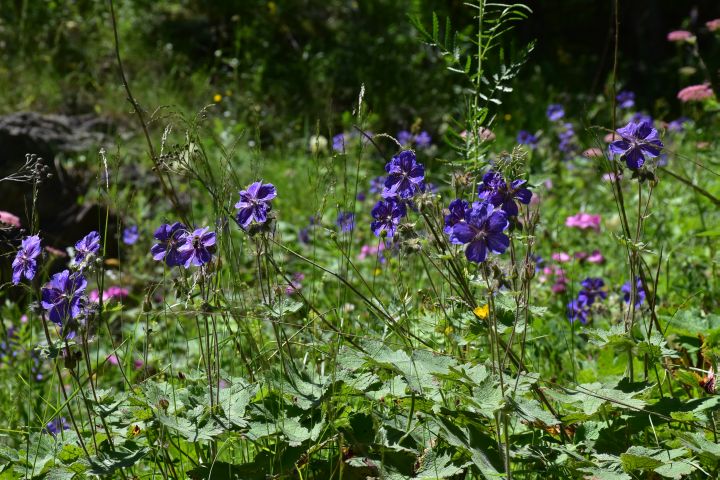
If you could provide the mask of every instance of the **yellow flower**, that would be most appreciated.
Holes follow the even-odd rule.
[[[480,319],[484,319],[488,318],[489,314],[489,306],[490,305],[486,304],[485,305],[476,307],[473,311],[474,314]]]
[[[218,93],[217,93],[213,96],[213,100],[215,103],[219,103],[222,99],[222,95]]]

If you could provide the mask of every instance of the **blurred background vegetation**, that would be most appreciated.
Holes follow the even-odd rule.
[[[263,146],[282,145],[320,129],[326,136],[348,127],[348,114],[363,83],[376,129],[393,133],[416,122],[436,136],[449,117],[462,114],[462,77],[447,71],[437,51],[423,44],[408,17],[417,16],[429,26],[432,12],[452,19],[453,27],[461,31],[473,28],[472,11],[460,0],[181,0],[175,1],[117,0],[121,45],[131,83],[141,104],[150,111],[163,105],[191,115],[211,103],[222,107],[213,111],[237,122],[238,128],[253,130]],[[93,0],[9,0],[0,2],[0,113],[27,110],[75,114],[93,112],[122,124],[131,121],[116,67],[108,2]],[[593,113],[583,111],[596,95],[606,95],[613,59],[612,0],[545,0],[527,2],[534,12],[502,46],[508,59],[531,41],[538,40],[529,63],[515,82],[515,93],[495,112],[512,132],[538,122],[550,100],[564,103],[576,115],[591,119]],[[718,1],[634,0],[619,2],[621,10],[619,85],[636,92],[638,106],[659,118],[676,116],[680,105],[671,101],[681,86],[702,80],[703,73],[681,68],[681,56],[666,38],[666,32],[683,27],[696,32],[710,70],[717,71],[720,66],[720,53],[712,47],[702,27],[706,21],[720,16]]]

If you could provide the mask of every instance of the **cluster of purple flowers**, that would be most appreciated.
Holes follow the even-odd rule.
[[[617,130],[617,134],[622,138],[611,143],[609,149],[611,155],[619,155],[622,160],[624,160],[628,168],[632,170],[636,170],[643,166],[647,157],[654,158],[659,156],[664,146],[660,139],[658,131],[652,127],[652,124],[645,121],[637,123],[631,121],[624,127]]]
[[[591,306],[597,301],[601,301],[607,298],[607,292],[603,289],[604,285],[604,281],[600,278],[593,278],[589,277],[581,282],[582,287],[576,299],[569,302],[567,306],[567,311],[568,319],[572,322],[579,320],[584,324],[587,323],[591,310]]]
[[[349,232],[354,229],[354,225],[355,217],[354,213],[346,211],[339,212],[336,220],[336,224],[342,232]]]
[[[480,199],[490,202],[494,207],[499,207],[506,212],[508,216],[517,216],[519,212],[517,207],[516,200],[523,204],[529,204],[532,197],[532,193],[526,186],[526,180],[518,179],[508,183],[500,173],[491,170],[484,175],[481,183],[478,187],[478,195]]]
[[[491,170],[484,175],[482,183],[478,186],[478,196],[481,201],[471,204],[461,199],[456,199],[451,202],[448,208],[449,212],[445,217],[445,224],[444,231],[450,238],[451,243],[459,245],[467,245],[465,252],[467,259],[480,264],[486,260],[488,250],[494,254],[503,254],[509,246],[509,237],[503,232],[510,226],[509,218],[519,214],[516,200],[526,205],[531,201],[532,193],[525,185],[527,181],[520,179],[508,183],[500,173]]]
[[[415,194],[425,191],[425,175],[424,166],[416,160],[415,153],[411,150],[403,150],[392,158],[385,166],[387,175],[384,181],[381,194],[383,198],[376,203],[371,212],[373,219],[371,229],[376,236],[383,236],[392,237],[395,233],[401,219],[407,215],[407,203]]]
[[[517,135],[516,142],[521,145],[526,145],[532,149],[536,148],[538,141],[538,137],[526,130],[520,130]]]
[[[215,249],[216,239],[216,234],[205,227],[191,231],[183,224],[179,222],[171,224],[163,224],[154,232],[154,238],[159,242],[151,247],[150,253],[156,261],[164,261],[169,267],[182,266],[187,269],[193,266],[201,266],[211,261]]]
[[[86,304],[85,293],[87,281],[83,273],[88,264],[90,259],[98,253],[100,248],[100,234],[96,231],[92,231],[75,244],[75,254],[74,263],[78,270],[70,270],[66,269],[61,272],[54,274],[41,290],[41,305],[48,313],[49,320],[61,327],[63,336],[68,338],[74,335],[75,319],[83,313]]]
[[[572,123],[566,122],[562,124],[562,130],[558,134],[559,143],[557,148],[564,153],[569,154],[575,151],[577,147],[575,141],[575,132]]]
[[[368,138],[373,136],[372,132],[367,131],[362,134],[358,134],[358,133],[354,131],[349,134],[347,133],[339,133],[333,136],[332,141],[332,147],[334,151],[340,153],[344,153],[352,140],[359,138],[361,143],[366,145],[369,141]]]
[[[414,135],[410,132],[406,130],[402,130],[397,133],[397,140],[403,147],[407,147],[413,144],[419,148],[423,149],[427,148],[431,145],[432,139],[428,132],[423,130],[419,134]]]

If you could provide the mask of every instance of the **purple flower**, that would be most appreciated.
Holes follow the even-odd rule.
[[[628,91],[622,91],[617,94],[616,99],[618,103],[618,106],[622,109],[632,108],[635,103],[635,96],[634,92]]]
[[[415,137],[415,142],[418,148],[422,149],[427,148],[431,145],[432,139],[427,131],[422,131],[417,135]]]
[[[354,230],[354,219],[355,215],[351,212],[339,212],[337,217],[336,224],[340,228],[342,232],[348,232]]]
[[[369,192],[372,194],[379,194],[383,192],[384,188],[384,183],[385,179],[381,176],[377,176],[370,181]]]
[[[406,216],[407,211],[405,205],[392,198],[382,200],[378,201],[371,211],[371,215],[375,219],[371,224],[371,229],[377,237],[381,237],[384,231],[386,237],[392,237],[395,233],[401,219]]]
[[[267,214],[271,209],[271,200],[275,198],[277,194],[275,186],[271,184],[263,184],[260,182],[254,182],[244,190],[239,192],[240,201],[234,205],[238,210],[236,218],[241,228],[246,229],[254,222],[260,224],[267,222]]]
[[[54,419],[47,424],[44,430],[45,433],[48,433],[54,437],[62,430],[68,430],[70,427],[65,417],[60,417],[55,419]]]
[[[535,148],[538,142],[538,138],[536,136],[525,130],[522,130],[518,132],[516,140],[518,144],[527,145],[532,148]]]
[[[521,179],[515,180],[508,185],[500,173],[491,170],[484,175],[482,183],[478,187],[478,195],[480,199],[487,201],[496,207],[500,207],[506,212],[508,216],[517,216],[519,212],[515,199],[524,204],[529,204],[532,196],[532,192],[524,186],[527,182]]]
[[[29,236],[22,240],[21,246],[17,253],[12,265],[13,272],[12,277],[13,284],[19,284],[23,276],[28,280],[32,280],[36,274],[37,268],[37,257],[41,254],[40,238],[38,234],[33,236]]]
[[[342,153],[345,151],[346,137],[345,133],[340,133],[336,135],[332,138],[333,143],[332,147],[334,151]]]
[[[660,140],[658,131],[652,127],[649,123],[630,123],[616,132],[622,137],[622,139],[611,143],[609,149],[611,154],[620,155],[630,169],[638,169],[645,163],[645,155],[652,158],[657,157],[663,148],[663,144]]]
[[[209,227],[204,227],[185,234],[181,237],[182,244],[177,249],[178,254],[180,254],[184,260],[184,267],[189,268],[192,266],[201,266],[211,261],[214,252],[216,241],[216,233],[209,231]]]
[[[179,247],[184,243],[184,238],[188,231],[186,226],[178,221],[172,224],[163,224],[154,232],[154,238],[159,242],[151,247],[151,253],[154,260],[163,261],[170,267],[183,265],[187,260],[183,254],[179,251]]]
[[[298,241],[301,243],[305,244],[309,244],[310,242],[309,227],[305,227],[298,232]]]
[[[496,210],[490,202],[475,202],[472,207],[466,211],[465,221],[456,223],[452,228],[450,235],[451,244],[467,244],[466,256],[469,261],[481,263],[486,260],[488,250],[497,254],[504,253],[509,245],[509,238],[503,233],[509,226],[507,214],[502,210]]]
[[[49,319],[57,325],[62,326],[70,319],[76,318],[81,312],[83,304],[82,296],[87,285],[87,282],[84,276],[78,272],[71,274],[69,270],[65,270],[52,276],[50,280],[42,289],[41,304],[43,308],[49,312]]]
[[[601,278],[593,278],[589,277],[581,282],[583,288],[578,295],[578,301],[588,306],[592,305],[595,301],[599,299],[601,300],[607,298],[607,292],[603,290],[604,282]]]
[[[547,108],[546,114],[549,120],[554,121],[559,120],[564,117],[565,113],[562,105],[558,104],[550,104]]]
[[[397,139],[401,146],[409,146],[413,141],[413,136],[410,132],[406,130],[402,130],[397,133]]]
[[[403,200],[411,197],[423,189],[424,175],[424,166],[416,161],[415,153],[411,150],[404,150],[394,157],[386,164],[385,169],[388,175],[384,185],[385,189],[381,195],[385,198],[399,197]]]
[[[79,264],[87,257],[95,254],[99,251],[100,245],[100,234],[96,231],[92,231],[75,244],[75,262]]]
[[[470,208],[468,202],[461,199],[452,200],[448,206],[449,214],[445,216],[444,221],[445,225],[444,229],[444,233],[450,235],[454,225],[465,220],[466,211]]]
[[[646,293],[642,287],[642,281],[639,279],[637,279],[636,286],[636,298],[635,307],[637,308],[641,306],[644,301],[646,297]],[[632,290],[631,284],[628,280],[621,288],[621,290],[624,294],[623,298],[624,302],[629,304],[631,300]]]
[[[643,123],[647,123],[651,126],[652,126],[654,122],[653,118],[649,115],[648,115],[644,113],[638,112],[632,115],[630,122],[639,124],[645,122]]]
[[[679,133],[684,131],[684,124],[688,122],[690,118],[684,117],[683,116],[668,123],[668,131],[673,132]]]
[[[127,245],[133,245],[138,241],[139,237],[138,226],[136,225],[126,227],[123,231],[123,235],[122,240]]]
[[[568,122],[561,125],[565,129],[558,133],[558,137],[560,141],[558,147],[559,150],[566,153],[570,153],[576,148],[573,142],[575,135],[574,128],[572,124]]]
[[[581,320],[581,323],[586,324],[588,320],[588,315],[590,311],[588,305],[583,302],[579,298],[570,301],[567,305],[567,313],[568,319],[572,324],[577,320]]]

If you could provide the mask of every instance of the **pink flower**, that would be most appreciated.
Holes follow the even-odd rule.
[[[677,97],[681,102],[685,103],[689,102],[700,101],[713,97],[714,93],[710,85],[706,83],[707,84],[694,85],[684,88],[678,92]]]
[[[617,179],[621,180],[622,178],[622,174],[620,174],[616,175],[614,172],[611,172],[603,174],[602,179],[603,181],[608,182],[612,182],[616,180]]]
[[[613,132],[606,134],[604,138],[603,137],[604,142],[609,143],[613,142],[617,140],[620,140],[621,138],[617,133]]]
[[[119,363],[117,356],[114,354],[107,356],[107,361],[112,365],[118,365]]]
[[[690,41],[694,39],[694,35],[690,32],[685,30],[675,30],[677,31],[672,31],[667,34],[667,40],[671,42],[683,43],[684,42]]]
[[[495,134],[488,128],[480,126],[478,130],[478,135],[481,142],[491,141],[496,138]],[[460,134],[460,137],[465,140],[468,136],[467,130],[463,130]]]
[[[720,18],[706,22],[706,24],[705,24],[709,31],[713,32],[719,30],[720,30]]]
[[[588,254],[585,252],[581,252],[583,251],[574,253],[573,257],[577,260],[581,262],[585,261],[588,257]]]
[[[605,261],[604,257],[599,250],[594,250],[586,259],[587,262],[595,264],[601,264]]]
[[[384,242],[381,242],[377,245],[364,245],[361,247],[361,251],[357,258],[360,260],[364,260],[366,258],[370,256],[374,257],[381,251],[385,249],[385,245]]]
[[[125,298],[129,295],[129,290],[125,288],[118,286],[112,286],[103,292],[103,297],[102,295],[103,302],[107,302],[113,300],[119,301]],[[91,291],[88,298],[91,303],[98,303],[100,297],[99,292],[96,288],[95,290]]]
[[[0,211],[0,223],[12,226],[17,228],[21,228],[20,218],[15,215],[11,213],[4,211]]]
[[[140,359],[135,359],[133,363],[134,368],[137,370],[141,369],[144,365],[144,362]]]
[[[582,155],[588,158],[598,158],[603,156],[603,153],[601,149],[597,148],[589,148],[584,151]]]
[[[558,253],[553,253],[551,256],[552,259],[560,263],[565,263],[570,261],[571,257],[568,253],[564,252],[556,252]]]
[[[584,213],[581,212],[573,216],[567,217],[565,224],[566,226],[571,227],[578,228],[582,230],[589,229],[591,228],[599,232],[601,219],[600,215],[596,215]]]
[[[285,292],[288,296],[292,295],[299,292],[302,288],[301,280],[304,280],[305,276],[303,273],[295,273],[292,277],[291,284],[286,287]]]
[[[558,281],[551,287],[551,291],[557,294],[565,292],[567,288],[566,282],[564,281]]]

